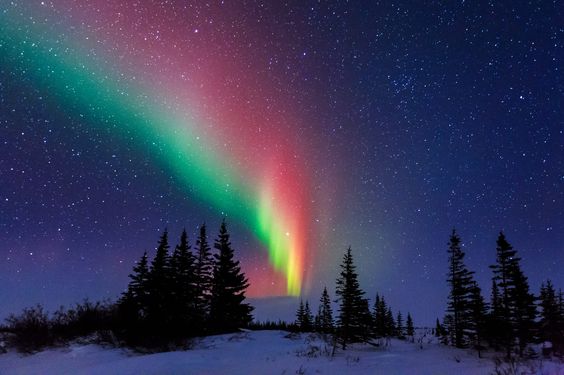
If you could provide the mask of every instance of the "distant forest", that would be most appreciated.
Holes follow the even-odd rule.
[[[316,314],[312,313],[309,301],[301,301],[297,309],[295,322],[253,322],[251,306],[245,302],[245,293],[249,283],[234,255],[226,222],[222,221],[213,249],[209,246],[206,225],[201,225],[193,248],[184,229],[172,251],[167,230],[160,236],[155,254],[151,260],[145,251],[133,268],[127,289],[115,303],[84,301],[69,309],[61,308],[50,316],[40,305],[25,309],[19,314],[9,316],[2,330],[7,344],[22,352],[31,353],[48,346],[63,345],[75,339],[87,337],[92,341],[115,346],[126,346],[141,351],[190,349],[193,337],[233,332],[243,329],[281,329],[296,332],[316,332],[332,344],[333,354],[337,348],[344,350],[352,343],[366,343],[376,346],[387,345],[391,337],[415,341],[415,327],[411,314],[394,313],[383,296],[377,294],[372,306],[360,286],[351,248],[345,252],[336,281],[336,299],[332,301],[326,287],[322,292]],[[499,234],[496,245],[496,263],[489,266],[492,271],[492,293],[487,303],[471,272],[465,265],[461,239],[453,229],[447,245],[446,280],[449,290],[445,316],[437,321],[431,332],[445,345],[476,350],[478,357],[485,350],[503,353],[507,359],[537,356],[530,344],[542,344],[543,354],[564,356],[564,293],[548,280],[542,285],[538,295],[531,293],[528,281],[521,268],[519,257],[503,233]],[[338,312],[333,313],[332,302],[337,302]]]
[[[544,354],[564,356],[564,294],[561,288],[557,291],[550,279],[543,283],[538,295],[531,293],[527,278],[522,271],[517,252],[508,241],[502,231],[499,235],[496,244],[496,263],[488,267],[492,270],[492,295],[487,303],[472,273],[465,265],[461,239],[454,229],[447,244],[448,264],[446,281],[449,287],[446,314],[442,320],[438,319],[431,332],[445,345],[476,350],[479,357],[484,350],[503,352],[506,358],[514,357],[529,358],[538,355],[531,348],[531,344],[541,344]],[[322,293],[317,314],[313,317],[308,300],[300,303],[297,311],[296,327],[303,331],[314,331],[333,334],[333,339],[345,349],[349,343],[366,342],[382,346],[382,338],[395,338],[414,340],[413,320],[408,312],[405,324],[401,312],[395,315],[385,301],[384,296],[376,295],[372,310],[360,287],[350,247],[345,254],[341,266],[341,271],[336,283],[336,291],[339,308],[337,319],[333,322],[330,299],[326,289]]]

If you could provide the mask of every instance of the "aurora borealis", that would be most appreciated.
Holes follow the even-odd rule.
[[[185,97],[185,91],[192,92],[189,83],[183,90],[162,79],[163,88],[155,92],[148,83],[134,77],[153,77],[162,73],[141,69],[133,77],[122,77],[113,67],[119,64],[119,58],[108,53],[109,57],[101,61],[73,40],[62,41],[63,37],[46,26],[53,24],[57,14],[47,7],[47,12],[36,11],[31,7],[19,8],[15,6],[3,14],[3,48],[22,69],[29,70],[34,82],[50,90],[58,100],[70,103],[76,114],[84,111],[93,118],[92,124],[112,129],[124,142],[131,142],[174,174],[191,194],[208,202],[227,216],[243,221],[266,246],[272,266],[286,277],[287,294],[299,295],[304,271],[302,258],[305,250],[305,240],[301,230],[307,210],[306,196],[308,192],[307,179],[295,160],[298,153],[283,141],[276,141],[280,136],[277,131],[268,129],[271,120],[259,117],[253,120],[240,119],[238,113],[217,119],[211,117],[208,121],[220,129],[206,132],[206,121],[189,111],[197,105]],[[23,14],[39,19],[22,33],[21,24],[27,22]],[[181,70],[183,64],[173,61],[170,68]],[[259,164],[255,157],[266,152],[262,160]],[[81,27],[70,23],[61,27],[66,28]],[[227,149],[226,139],[236,141]],[[177,77],[194,74],[177,72]],[[151,150],[150,144],[157,144],[157,150]],[[112,14],[118,10],[106,9]]]
[[[325,283],[332,289],[343,251],[351,244],[368,297],[379,291],[404,311],[409,301],[424,295],[431,306],[416,307],[415,315],[431,320],[443,310],[447,237],[454,225],[464,240],[469,263],[486,291],[497,232],[502,228],[521,255],[534,291],[545,277],[564,287],[564,141],[562,115],[562,17],[556,3],[507,4],[374,2],[358,6],[344,2],[216,2],[105,0],[0,1],[0,174],[0,277],[7,289],[3,314],[36,302],[64,304],[84,298],[115,298],[125,286],[131,267],[145,248],[151,250],[165,226],[174,238],[185,226],[193,239],[198,225],[206,221],[212,240],[222,216],[230,223],[235,248],[251,281],[251,297],[301,295],[316,301]]]

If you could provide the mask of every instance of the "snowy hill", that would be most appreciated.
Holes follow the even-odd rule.
[[[330,357],[331,347],[315,336],[306,334],[296,335],[281,331],[253,331],[242,333],[207,337],[197,341],[193,350],[143,355],[139,355],[122,349],[109,349],[94,345],[72,345],[66,348],[47,350],[27,357],[13,352],[0,355],[0,374],[45,374],[84,374],[239,374],[243,375],[256,374],[409,374],[433,375],[442,374],[470,375],[494,373],[493,359],[478,359],[475,353],[441,346],[429,340],[422,340],[423,344],[414,344],[394,339],[388,348],[378,348],[367,345],[357,345],[346,351],[337,350],[335,357]],[[533,373],[547,375],[564,375],[564,364],[544,361],[541,365],[539,361],[530,364],[542,368]]]

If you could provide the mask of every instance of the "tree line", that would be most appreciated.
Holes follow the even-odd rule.
[[[61,308],[50,318],[40,305],[26,309],[19,315],[11,315],[6,319],[9,344],[24,352],[32,352],[48,346],[96,333],[100,341],[142,348],[161,349],[185,345],[188,338],[203,335],[233,332],[241,328],[247,327],[252,320],[252,307],[245,302],[245,292],[249,285],[247,279],[234,255],[227,226],[223,220],[213,245],[214,253],[209,245],[205,224],[200,226],[194,249],[190,245],[186,231],[182,232],[178,242],[171,253],[168,231],[164,231],[159,239],[155,255],[151,260],[146,251],[133,268],[127,289],[116,303],[93,303],[86,301],[70,309]]]
[[[564,293],[560,288],[557,293],[552,281],[548,280],[542,284],[538,296],[531,292],[528,280],[521,267],[517,252],[501,231],[496,242],[496,262],[488,267],[492,270],[492,289],[490,301],[486,302],[481,289],[474,278],[474,272],[468,269],[464,261],[465,255],[460,237],[454,229],[450,236],[447,249],[448,259],[447,282],[449,287],[446,314],[441,322],[438,318],[433,331],[442,343],[460,348],[474,348],[481,357],[481,351],[489,348],[496,351],[503,351],[507,357],[516,356],[524,357],[535,355],[529,345],[541,343],[546,354],[564,355]],[[340,274],[336,281],[336,298],[339,308],[337,316],[334,320],[329,296],[326,288],[322,291],[316,316],[312,313],[309,301],[300,301],[296,314],[295,329],[306,332],[330,333],[344,350],[349,343],[362,342],[370,343],[375,339],[393,337],[401,338],[414,337],[412,314],[407,314],[405,328],[401,311],[395,316],[383,297],[377,294],[371,311],[364,292],[360,287],[350,247],[344,255]]]
[[[351,248],[345,252],[336,281],[336,300],[338,311],[334,315],[331,299],[326,287],[322,292],[316,314],[312,312],[309,301],[300,301],[294,324],[284,322],[252,323],[252,307],[244,301],[249,284],[234,255],[227,226],[223,220],[212,248],[209,243],[205,225],[201,225],[194,246],[190,244],[185,229],[171,252],[168,230],[161,234],[153,259],[145,252],[133,268],[127,288],[116,303],[83,301],[70,309],[60,308],[50,318],[40,305],[23,310],[22,314],[9,316],[3,331],[8,332],[8,342],[22,351],[29,352],[95,333],[100,341],[143,348],[166,349],[185,345],[189,337],[232,332],[245,327],[268,329],[286,329],[307,332],[318,332],[333,338],[333,342],[346,349],[349,344],[359,342],[381,345],[383,338],[413,339],[415,332],[411,314],[393,313],[384,296],[376,294],[372,307],[360,286]],[[449,287],[446,314],[442,320],[437,319],[434,332],[443,344],[472,349],[503,351],[507,357],[531,355],[530,343],[548,343],[546,349],[564,356],[564,292],[557,290],[549,279],[543,283],[538,296],[531,292],[527,277],[522,270],[517,252],[501,232],[496,240],[496,262],[492,266],[492,292],[488,302],[467,266],[460,236],[453,229],[447,246],[448,264],[447,282]]]
[[[240,328],[245,327],[252,321],[252,307],[244,302],[246,289],[249,285],[238,261],[234,259],[234,253],[225,221],[223,221],[214,244],[216,252],[212,255],[211,249],[208,243],[205,225],[201,225],[193,253],[185,229],[181,235],[179,241],[171,255],[169,251],[168,231],[163,233],[158,243],[156,253],[150,265],[145,252],[134,268],[128,288],[118,303],[118,311],[123,323],[123,334],[128,341],[135,342],[180,340],[198,335],[233,332]]]
[[[341,266],[341,271],[336,281],[336,292],[339,308],[336,320],[334,320],[331,304],[331,300],[325,286],[320,298],[318,310],[314,318],[308,301],[301,301],[297,310],[295,326],[299,330],[305,332],[317,332],[333,335],[334,341],[345,349],[348,344],[361,342],[374,344],[377,339],[396,337],[402,339],[409,337],[413,339],[415,331],[411,315],[408,311],[404,327],[404,317],[399,310],[395,318],[391,308],[387,304],[384,297],[377,294],[371,311],[369,300],[364,297],[365,293],[360,286],[350,246],[344,256]]]
[[[550,279],[542,284],[539,295],[535,296],[531,291],[528,280],[521,267],[519,255],[501,231],[496,242],[496,262],[490,266],[492,273],[492,289],[489,302],[485,301],[480,288],[474,278],[474,272],[469,270],[464,262],[465,253],[462,249],[461,237],[453,229],[448,244],[448,259],[449,269],[447,279],[449,290],[447,313],[444,318],[442,324],[437,320],[435,332],[442,342],[460,348],[474,348],[480,351],[487,348],[504,351],[507,357],[517,355],[521,357],[534,354],[528,350],[533,343],[544,343],[544,349],[564,356],[564,295],[561,289],[557,292]]]

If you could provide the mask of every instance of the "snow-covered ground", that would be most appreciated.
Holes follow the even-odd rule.
[[[14,352],[0,355],[0,374],[43,374],[98,374],[102,375],[115,374],[277,374],[412,374],[431,375],[452,374],[461,375],[492,374],[494,370],[493,359],[478,359],[475,353],[442,346],[424,338],[421,345],[393,339],[389,348],[379,348],[368,345],[357,345],[346,351],[338,350],[334,358],[330,357],[331,348],[325,342],[314,336],[306,334],[293,335],[280,331],[255,331],[242,333],[208,337],[198,341],[193,350],[143,355],[138,355],[122,349],[109,349],[94,345],[72,345],[66,348],[48,350],[29,356],[23,356]],[[564,363],[542,361],[542,367],[533,374],[564,375]],[[538,360],[534,365],[540,367]]]

